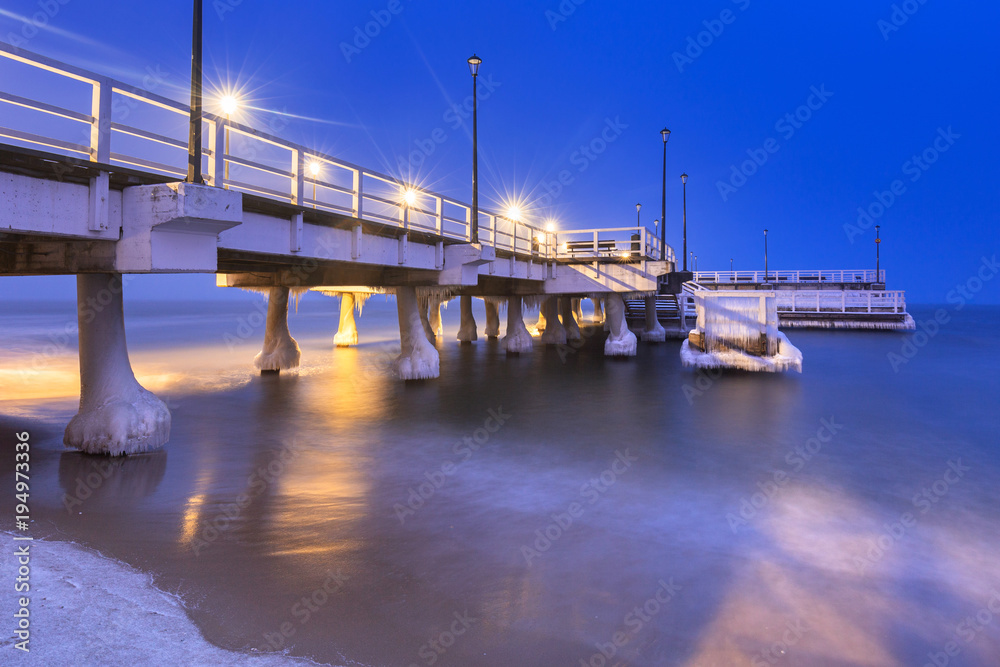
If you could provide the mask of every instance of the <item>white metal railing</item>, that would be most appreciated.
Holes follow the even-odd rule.
[[[876,270],[797,270],[795,271],[768,271],[765,276],[765,271],[704,271],[694,272],[693,279],[698,282],[719,283],[780,283],[784,282],[793,283],[885,283],[885,271],[881,270],[876,281]]]
[[[555,250],[555,257],[560,260],[591,259],[643,259],[656,261],[660,259],[662,245],[656,234],[642,226],[573,230],[564,230],[554,234]],[[675,262],[674,249],[666,244],[665,261]]]
[[[905,291],[897,290],[886,291],[866,290],[776,290],[777,308],[780,313],[888,313],[901,314],[906,312]]]
[[[472,206],[280,138],[216,114],[204,112],[204,169],[206,184],[284,201],[301,206],[469,242]],[[145,90],[0,42],[0,57],[34,69],[38,77],[56,75],[57,83],[49,88],[73,88],[78,108],[62,106],[0,90],[0,106],[10,105],[32,116],[19,118],[22,129],[7,127],[8,119],[18,121],[5,111],[0,122],[0,140],[90,160],[98,165],[125,166],[181,179],[187,175],[189,106],[153,92],[155,83]],[[594,240],[594,258],[605,260],[618,256],[659,260],[659,240],[643,228],[551,232],[480,208],[479,217],[479,241],[498,249],[552,260],[577,258],[579,251],[559,247],[582,234]],[[639,235],[638,243],[618,238],[623,231]],[[47,88],[41,84],[31,86],[32,95]],[[107,171],[97,178],[107,189]]]

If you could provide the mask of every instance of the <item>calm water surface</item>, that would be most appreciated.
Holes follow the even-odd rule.
[[[153,574],[158,587],[181,594],[207,639],[229,649],[272,650],[275,645],[322,662],[367,665],[923,665],[953,641],[960,652],[949,664],[992,665],[1000,663],[1000,622],[987,607],[1000,608],[1000,474],[998,389],[1000,309],[967,307],[895,371],[888,360],[913,334],[789,330],[805,359],[803,375],[696,374],[680,366],[677,342],[640,346],[637,359],[605,360],[599,330],[578,351],[537,346],[533,354],[507,359],[496,342],[456,343],[457,301],[446,311],[440,380],[401,384],[388,370],[398,346],[394,303],[373,298],[359,321],[361,347],[332,350],[337,302],[310,294],[289,320],[304,352],[300,372],[258,377],[249,365],[263,338],[257,296],[243,303],[126,304],[129,344],[137,377],[168,402],[174,416],[170,443],[160,452],[112,462],[61,450],[61,430],[75,412],[77,375],[72,303],[0,306],[0,420],[5,446],[14,430],[32,430],[35,534],[84,544]],[[933,309],[912,308],[916,320],[930,319]]]

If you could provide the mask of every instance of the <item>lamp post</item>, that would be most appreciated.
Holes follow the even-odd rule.
[[[697,272],[697,255],[694,255],[694,258],[693,271]]]
[[[731,263],[731,273],[734,273],[733,266],[733,260],[732,257],[730,261]]]
[[[881,282],[880,269],[880,225],[876,225],[876,271],[875,282],[877,283]]]
[[[688,178],[688,174],[684,173],[681,176],[683,191],[683,242],[686,257],[687,247],[686,222],[686,185]],[[684,271],[688,270],[685,263]]]
[[[202,0],[194,0],[193,5],[192,61],[191,78],[191,94],[189,140],[189,161],[187,175],[187,183],[203,184],[202,167],[202,22],[203,17]]]
[[[765,227],[764,232],[764,240],[765,262],[765,284],[769,283],[768,282],[768,268],[767,245],[767,233],[768,231]]]
[[[666,245],[665,238],[666,216],[666,147],[670,133],[669,129],[664,128],[661,132],[663,143],[663,166],[662,177],[663,181],[661,207],[661,217],[662,225],[660,230],[661,250],[661,261],[665,261],[665,251]]]
[[[221,101],[221,106],[225,117],[224,138],[224,154],[223,158],[224,162],[224,181],[228,181],[230,177],[230,164],[229,160],[230,150],[230,131],[229,127],[231,116],[238,110],[238,102],[234,95],[225,95]],[[226,183],[222,184],[225,188]]]
[[[470,243],[478,243],[478,158],[477,95],[477,84],[478,70],[482,60],[475,54],[467,60],[473,79],[473,186],[472,209],[470,217]]]
[[[641,217],[640,212],[642,207],[641,203],[637,203],[636,205],[637,217],[637,227],[642,225],[641,224]]]

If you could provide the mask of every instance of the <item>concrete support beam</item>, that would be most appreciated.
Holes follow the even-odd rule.
[[[116,269],[123,272],[215,272],[218,266],[218,235],[242,223],[242,193],[189,183],[173,183],[157,185],[128,187],[123,192],[122,236],[116,247]]]
[[[121,274],[80,274],[77,279],[81,395],[79,412],[66,427],[64,444],[90,454],[121,455],[134,454],[159,448],[169,440],[171,416],[164,403],[136,381],[129,361],[125,336]]]
[[[605,356],[635,356],[637,352],[637,338],[628,328],[625,318],[625,306],[623,298],[618,294],[613,294],[605,297],[605,304],[610,333],[605,345]]]
[[[357,345],[358,341],[358,333],[355,320],[355,296],[351,293],[343,293],[341,296],[339,325],[338,330],[334,337],[334,345],[337,347],[349,347]]]
[[[296,341],[291,336],[288,328],[287,319],[289,291],[289,287],[271,287],[269,298],[265,337],[262,351],[254,358],[254,366],[263,372],[278,372],[298,367],[300,360],[301,353]]]
[[[460,315],[461,319],[457,339],[463,343],[470,343],[478,339],[477,325],[475,321],[472,306],[472,296],[460,296]]]
[[[438,351],[428,340],[423,328],[415,287],[401,287],[396,290],[397,307],[400,330],[401,353],[394,364],[401,380],[414,380],[436,378],[440,376]]]
[[[526,328],[523,321],[522,304],[522,298],[518,296],[508,297],[506,337],[502,340],[508,355],[515,355],[525,352],[530,352],[533,348],[533,340]]]
[[[444,247],[444,267],[439,276],[439,285],[466,285],[473,286],[478,284],[480,267],[486,267],[496,259],[495,249],[490,246],[483,246],[479,244],[452,244]]]

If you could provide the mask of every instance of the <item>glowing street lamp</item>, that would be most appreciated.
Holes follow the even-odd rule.
[[[224,154],[223,158],[224,162],[224,181],[223,186],[227,188],[230,175],[230,163],[229,159],[230,153],[230,131],[229,124],[232,116],[238,111],[239,105],[239,101],[233,94],[227,94],[220,99],[220,105],[225,117],[224,133],[225,133]]]
[[[316,207],[317,186],[316,181],[322,170],[322,164],[317,160],[312,160],[307,165],[307,172],[313,180],[312,187],[312,196],[314,209]]]
[[[764,241],[765,263],[765,284],[769,283],[768,282],[768,268],[767,245],[767,233],[768,231],[765,227],[764,232]]]
[[[637,203],[636,205],[637,217],[637,226],[641,226],[641,218],[640,214],[641,208],[642,207],[641,203]]]
[[[881,282],[880,275],[880,245],[881,241],[880,236],[880,225],[876,225],[876,241],[875,239],[876,247],[876,271],[875,282],[877,283]]]
[[[412,207],[416,204],[417,198],[417,194],[415,190],[411,189],[407,189],[404,193],[404,201],[407,207]]]
[[[483,61],[475,54],[467,60],[473,79],[473,188],[472,210],[470,217],[470,243],[478,243],[478,132],[477,86],[478,70]]]
[[[509,219],[515,222],[520,222],[521,218],[521,209],[516,205],[512,205],[507,208],[506,215]]]

